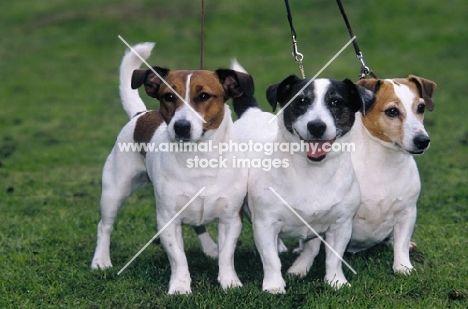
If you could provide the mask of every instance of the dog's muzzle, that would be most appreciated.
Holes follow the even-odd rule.
[[[186,141],[190,140],[191,134],[191,124],[189,121],[185,120],[179,120],[174,123],[174,130],[176,139]]]
[[[414,151],[414,154],[418,154],[422,153],[428,148],[430,141],[430,137],[424,134],[419,134],[414,137],[413,141],[416,151]]]

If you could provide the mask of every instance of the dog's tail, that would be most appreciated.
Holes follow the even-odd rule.
[[[140,68],[141,64],[143,63],[142,59],[146,60],[150,55],[155,43],[149,42],[141,43],[133,46],[133,50],[127,50],[122,60],[120,68],[120,95],[123,107],[130,119],[138,113],[146,111],[146,107],[139,94],[138,89],[131,89],[131,82],[133,71]]]
[[[260,109],[259,105],[257,101],[253,95],[245,94],[245,93],[239,97],[235,98],[233,98],[233,105],[234,111],[236,114],[239,119],[245,112],[251,108],[253,108]],[[230,68],[233,70],[244,73],[248,74],[246,70],[242,67],[236,59],[232,59]]]

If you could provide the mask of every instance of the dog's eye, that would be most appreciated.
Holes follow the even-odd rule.
[[[425,105],[421,103],[421,105],[420,103],[417,107],[417,113],[419,114],[423,114],[425,110]]]
[[[390,108],[386,110],[385,109],[385,114],[390,117],[396,117],[400,115],[400,113],[398,109],[396,108]]]
[[[307,104],[308,102],[308,98],[306,97],[301,97],[300,99],[299,97],[299,102],[302,104]]]
[[[196,102],[200,103],[206,101],[212,97],[212,96],[207,93],[204,92],[202,93],[196,98]]]
[[[338,107],[342,105],[342,101],[338,99],[335,99],[331,100],[331,106],[336,107]]]
[[[175,97],[173,93],[167,93],[162,96],[163,100],[169,102],[173,102],[175,101]]]

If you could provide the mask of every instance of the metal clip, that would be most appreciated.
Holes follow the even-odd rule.
[[[302,62],[302,61],[304,57],[302,53],[299,53],[297,43],[296,37],[293,33],[292,37],[293,49],[292,55],[297,63],[299,64],[299,68],[301,72],[302,78],[305,79],[305,75],[304,68]]]
[[[359,79],[365,79],[370,72],[371,72],[368,66],[365,64],[362,52],[358,52],[360,53],[356,55],[358,60],[360,61],[361,65],[361,71],[359,77]]]
[[[297,41],[295,36],[293,34],[292,39],[293,46],[293,50],[292,54],[296,62],[301,63],[303,59],[303,54],[299,53],[297,45]]]

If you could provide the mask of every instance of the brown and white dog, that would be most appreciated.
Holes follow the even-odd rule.
[[[208,142],[214,145],[235,139],[230,110],[226,102],[230,98],[241,96],[244,92],[254,93],[253,79],[250,75],[228,69],[221,69],[214,71],[197,70],[193,71],[172,71],[159,67],[146,70],[139,69],[142,62],[133,52],[127,52],[122,61],[120,72],[120,92],[124,109],[131,118],[118,135],[116,143],[105,164],[102,177],[101,220],[98,226],[98,240],[91,268],[106,268],[112,266],[109,253],[110,236],[116,216],[126,198],[135,190],[151,181],[155,189],[158,229],[166,227],[160,234],[162,244],[167,252],[172,271],[169,287],[169,294],[178,293],[182,294],[191,292],[190,284],[191,280],[183,247],[181,223],[199,226],[218,219],[218,247],[206,233],[198,233],[205,254],[215,257],[219,255],[219,281],[224,289],[241,285],[234,268],[234,249],[242,227],[240,212],[247,188],[247,170],[243,168],[217,168],[212,164],[220,160],[218,151],[188,151],[174,152],[158,150],[159,145],[191,143],[195,146]],[[143,85],[148,95],[160,101],[160,111],[147,111],[136,89]],[[135,46],[134,50],[145,59],[150,55],[154,43],[144,43]],[[234,154],[224,150],[221,164],[231,160]],[[193,166],[195,157],[199,162],[206,160],[210,166]],[[189,205],[188,203],[203,187],[204,189]],[[121,147],[130,144],[138,146],[131,149]],[[187,208],[177,215],[180,210],[188,204]]]
[[[357,115],[352,137],[356,145],[351,157],[361,191],[361,204],[353,220],[353,232],[347,251],[356,252],[368,248],[385,240],[393,243],[394,251],[393,271],[408,274],[413,268],[409,258],[409,250],[416,245],[410,242],[416,220],[417,204],[421,186],[417,165],[412,155],[422,154],[429,147],[430,139],[423,125],[424,110],[434,110],[433,94],[437,85],[429,80],[409,74],[408,78],[386,79],[382,80],[374,79],[362,80],[356,83],[375,93],[376,97],[375,103],[363,116]]]

